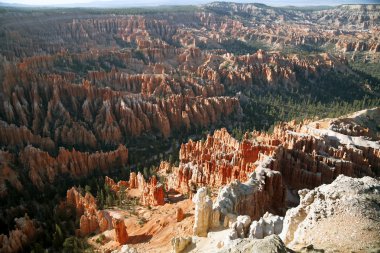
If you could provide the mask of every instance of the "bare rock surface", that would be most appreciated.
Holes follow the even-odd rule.
[[[285,218],[275,215],[271,214],[267,212],[266,214],[257,221],[253,221],[250,226],[249,231],[249,238],[254,238],[261,239],[267,236],[274,234],[278,235],[279,234],[280,234],[283,228],[283,219]]]
[[[112,224],[115,230],[115,241],[122,245],[127,243],[128,239],[128,235],[125,224],[123,219],[117,219],[113,218],[112,220]]]
[[[287,245],[295,249],[312,244],[317,248],[327,249],[332,252],[364,251],[380,247],[380,193],[380,184],[379,180],[369,177],[364,177],[360,179],[351,178],[341,174],[333,183],[326,185],[322,185],[312,190],[300,190],[299,192],[301,199],[300,205],[287,211],[284,221],[284,226],[281,237]]]
[[[221,223],[226,226],[229,222],[225,220],[229,220],[231,216],[230,214],[245,215],[249,216],[252,219],[259,219],[266,211],[271,209],[275,210],[284,206],[284,199],[285,201],[284,193],[285,189],[282,182],[282,177],[280,173],[276,171],[273,171],[264,167],[258,167],[250,176],[249,180],[243,183],[236,181],[226,186],[221,189],[213,206],[213,216],[218,216]]]
[[[228,248],[218,251],[220,253],[253,253],[257,252],[264,253],[281,253],[292,252],[287,248],[278,235],[271,235],[263,239],[245,239],[237,241],[233,244],[228,247]]]
[[[192,239],[191,237],[175,237],[171,240],[172,250],[173,248],[173,253],[179,253],[183,251],[190,243],[191,245]]]
[[[203,188],[198,189],[197,193],[194,197],[193,201],[195,204],[195,219],[194,223],[193,230],[194,235],[201,236],[207,236],[208,229],[210,225],[210,220],[212,213],[212,201],[207,194],[207,188],[203,187]]]

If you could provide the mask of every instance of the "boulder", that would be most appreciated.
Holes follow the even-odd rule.
[[[176,218],[177,222],[178,222],[182,221],[185,217],[185,215],[182,208],[178,207],[176,210]]]
[[[192,243],[192,238],[190,237],[175,237],[171,239],[172,251],[174,253],[179,253],[183,251],[188,245]]]
[[[252,239],[250,238],[235,240],[230,244],[226,247],[219,251],[219,253],[289,253],[294,251],[287,248],[278,235],[271,235],[261,239]]]

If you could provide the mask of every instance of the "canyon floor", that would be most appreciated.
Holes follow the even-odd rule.
[[[130,212],[121,210],[105,210],[112,217],[119,219],[123,219],[127,227],[130,232],[128,233],[129,239],[128,246],[135,248],[139,252],[170,252],[172,248],[171,245],[171,239],[177,236],[187,236],[192,234],[192,225],[194,221],[194,204],[189,200],[184,200],[174,204],[168,203],[162,206],[153,207],[150,209],[141,206],[136,208],[136,213],[132,214]],[[89,239],[91,243],[101,252],[113,250],[119,246],[113,239],[114,237],[114,230],[104,232],[109,241],[100,247],[95,241],[99,236],[99,235]],[[177,222],[176,217],[176,210],[178,207],[182,208],[186,215],[185,219],[180,222]],[[141,224],[140,225],[139,221],[142,218],[147,221]]]

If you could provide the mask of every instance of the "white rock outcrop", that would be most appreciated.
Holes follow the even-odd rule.
[[[135,248],[131,247],[128,245],[124,245],[119,249],[121,250],[115,250],[111,252],[113,253],[138,253],[138,252]]]
[[[253,238],[238,239],[233,241],[228,245],[224,247],[224,248],[216,252],[223,253],[274,253],[274,252],[278,253],[282,253],[295,252],[289,250],[282,241],[278,235],[271,235],[262,239],[251,239]]]
[[[207,194],[207,188],[205,187],[201,187],[203,188],[199,188],[193,199],[193,201],[195,204],[195,219],[193,229],[193,234],[197,236],[201,236],[203,237],[207,236],[207,233],[210,226],[212,215],[212,201]]]
[[[281,233],[283,226],[283,222],[284,218],[276,215],[271,214],[267,212],[268,213],[265,213],[263,217],[261,217],[259,221],[253,221],[250,226],[249,231],[249,238],[254,238],[261,239],[265,237],[270,235],[275,234],[277,235]]]
[[[236,231],[238,237],[241,238],[246,238],[248,233],[251,222],[251,218],[247,215],[240,215],[242,216],[238,216],[236,222],[235,222],[232,224],[232,228]]]
[[[363,251],[380,247],[380,219],[380,181],[370,177],[365,177],[358,179],[340,175],[336,179],[333,183],[320,186],[312,190],[299,190],[300,202],[299,206],[288,210],[284,219],[283,231],[280,235],[285,244],[294,249],[299,249],[300,247],[312,244],[317,248],[336,250],[340,252]]]
[[[277,210],[283,208],[285,205],[285,189],[283,183],[282,176],[280,172],[269,169],[265,167],[271,161],[268,157],[268,161],[262,162],[259,165],[246,182],[242,183],[236,180],[220,189],[218,196],[213,206],[213,217],[219,217],[220,223],[225,227],[230,227],[236,220],[237,215],[246,215],[253,219],[259,219],[267,210]],[[216,219],[217,218],[213,218],[213,227],[218,225]]]

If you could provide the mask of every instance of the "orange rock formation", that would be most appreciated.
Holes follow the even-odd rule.
[[[104,215],[104,211],[97,210],[97,207],[95,199],[90,193],[86,193],[84,197],[77,189],[73,187],[67,191],[66,201],[66,205],[69,205],[75,208],[77,217],[80,217],[80,227],[76,232],[78,236],[85,236],[89,234],[98,230],[101,232],[108,230],[110,225]]]
[[[269,169],[281,172],[283,179],[288,187],[294,189],[312,188],[325,183],[331,183],[339,174],[343,174],[354,177],[360,177],[364,175],[374,176],[380,164],[380,149],[369,146],[356,146],[341,144],[335,147],[334,138],[321,134],[316,136],[315,132],[319,130],[314,128],[307,122],[297,124],[292,122],[279,124],[271,135],[259,132],[253,132],[250,139],[247,134],[241,143],[232,138],[225,129],[215,131],[213,136],[209,135],[205,141],[195,142],[191,140],[187,144],[182,144],[180,152],[180,166],[168,168],[168,164],[164,163],[160,165],[159,174],[165,176],[166,180],[165,184],[168,190],[172,189],[191,196],[198,188],[205,186],[216,188],[231,183],[236,179],[243,182],[249,179],[249,174],[253,172],[266,156],[274,157],[267,165]]]
[[[112,224],[115,231],[115,241],[116,241],[121,245],[126,244],[128,240],[128,235],[124,222],[124,220],[120,219],[113,218],[112,220]]]
[[[31,221],[26,213],[25,216],[20,218],[15,218],[15,229],[10,231],[9,236],[2,234],[0,236],[0,252],[8,253],[17,252],[22,252],[25,248],[27,246],[32,243],[36,236],[37,232],[37,228],[32,219]]]
[[[53,183],[57,176],[67,174],[72,177],[75,178],[86,176],[96,169],[100,169],[102,171],[119,168],[126,165],[128,157],[128,151],[125,146],[120,145],[115,151],[107,152],[96,152],[96,153],[80,152],[74,149],[70,151],[60,147],[58,157],[52,157],[47,153],[31,146],[28,146],[20,152],[18,159],[28,171],[30,179],[34,185],[41,189],[46,183]]]
[[[176,218],[177,222],[181,222],[185,217],[185,215],[182,209],[183,208],[178,207],[176,210]]]

